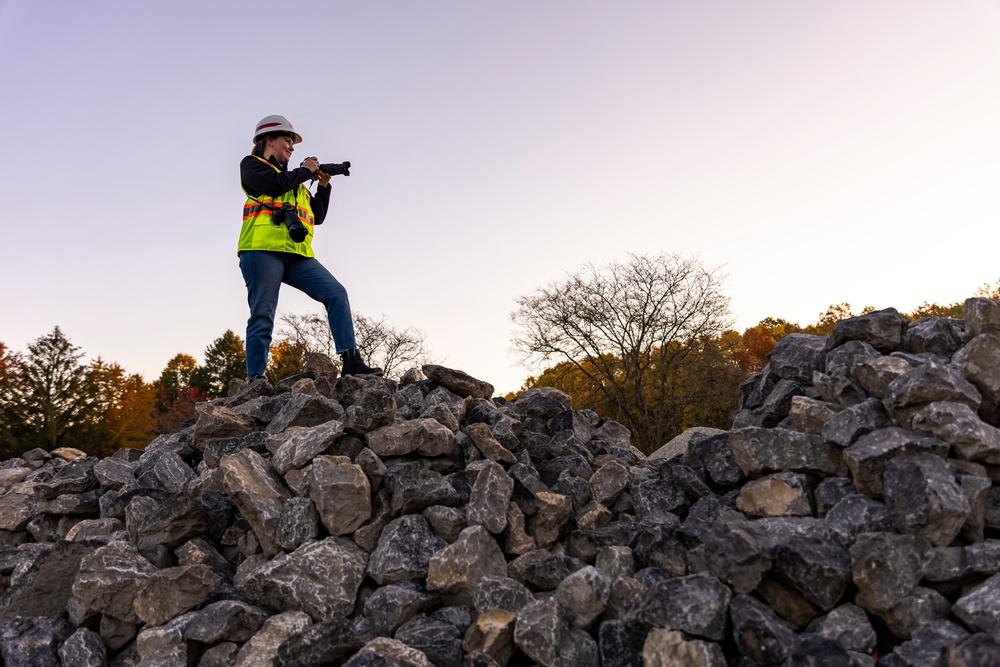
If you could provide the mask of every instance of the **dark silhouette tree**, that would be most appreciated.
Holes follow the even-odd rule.
[[[226,395],[230,379],[246,377],[245,354],[245,348],[243,340],[230,330],[228,330],[205,349],[205,364],[196,367],[191,376],[191,386],[197,388],[209,399]]]

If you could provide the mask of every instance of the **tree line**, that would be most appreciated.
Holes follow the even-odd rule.
[[[149,383],[139,374],[129,374],[121,365],[98,358],[85,363],[85,353],[56,325],[52,331],[31,342],[24,352],[13,351],[0,341],[0,459],[11,458],[36,447],[50,450],[60,447],[73,447],[95,456],[106,456],[123,447],[143,448],[158,434],[171,432],[195,416],[195,403],[225,395],[232,379],[246,377],[244,340],[229,329],[207,346],[201,365],[190,354],[180,353],[169,360],[157,379]],[[266,375],[272,383],[303,372],[306,359],[312,352],[323,352],[337,359],[325,314],[290,314],[282,317],[280,330],[271,348]],[[430,361],[423,332],[413,328],[398,329],[384,319],[355,314],[356,339],[363,354],[385,369],[389,377],[410,366]]]
[[[849,303],[831,304],[814,323],[805,326],[772,316],[741,332],[733,329],[729,301],[722,291],[723,275],[695,259],[666,253],[652,256],[630,256],[628,260],[600,266],[589,265],[518,300],[511,317],[517,329],[512,345],[524,362],[543,368],[538,374],[527,378],[521,390],[550,385],[572,396],[574,408],[591,410],[625,424],[632,432],[634,444],[649,454],[689,427],[706,426],[727,429],[738,403],[741,384],[763,368],[776,343],[790,333],[830,334],[838,321],[855,315]],[[963,318],[963,302],[942,305],[926,302],[907,315],[911,321],[926,317]],[[1000,282],[980,287],[975,295],[1000,299]],[[869,305],[856,314],[874,311]]]

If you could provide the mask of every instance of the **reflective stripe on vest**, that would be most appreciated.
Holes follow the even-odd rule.
[[[314,231],[314,217],[311,207],[311,194],[305,183],[300,185],[278,197],[263,196],[255,198],[249,196],[243,208],[243,222],[238,245],[238,253],[247,250],[265,250],[292,253],[314,258],[311,242]],[[279,208],[286,202],[295,205],[299,220],[306,226],[307,236],[302,242],[297,243],[292,240],[285,224],[275,224],[272,219],[271,207]],[[257,156],[253,156],[279,172],[280,168]]]

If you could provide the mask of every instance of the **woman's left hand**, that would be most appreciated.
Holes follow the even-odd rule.
[[[319,184],[322,188],[328,186],[332,176],[321,171],[317,171],[314,175],[318,178]]]

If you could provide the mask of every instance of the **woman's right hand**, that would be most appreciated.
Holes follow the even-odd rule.
[[[316,157],[308,157],[301,165],[306,168],[315,176],[318,171],[319,171],[320,165]]]

